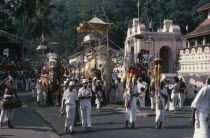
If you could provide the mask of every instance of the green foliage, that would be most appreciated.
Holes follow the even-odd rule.
[[[82,40],[82,36],[78,36],[76,29],[82,21],[88,21],[96,16],[106,22],[112,23],[115,25],[109,33],[109,38],[122,48],[124,47],[124,41],[126,37],[128,27],[132,26],[132,18],[137,18],[138,14],[138,9],[136,6],[137,0],[4,0],[0,2],[0,17],[4,20],[0,20],[0,28],[6,31],[16,34],[30,42],[29,52],[32,56],[34,53],[39,54],[35,49],[39,43],[39,38],[42,32],[46,35],[46,44],[53,42],[59,42],[58,46],[47,46],[54,48],[56,53],[64,57],[70,56],[70,54],[76,51],[77,42]],[[153,30],[156,31],[161,27],[164,19],[169,19],[173,20],[174,24],[180,25],[183,34],[187,33],[185,29],[187,24],[189,27],[189,32],[194,30],[206,17],[207,13],[197,13],[196,10],[209,2],[209,0],[140,0],[140,22],[145,24],[148,28],[151,21],[153,24]],[[106,39],[104,37],[97,34],[101,39],[103,43]],[[113,44],[112,47],[116,48]]]

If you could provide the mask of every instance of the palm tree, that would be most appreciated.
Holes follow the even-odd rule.
[[[49,16],[52,10],[55,6],[48,0],[18,0],[16,4],[15,14],[15,18],[20,20],[21,25],[19,29],[23,31],[19,31],[19,35],[23,38],[25,37],[28,32],[30,35],[31,36],[35,38],[35,37],[39,37],[42,33],[42,32],[49,33],[51,32],[51,30],[53,27],[50,20],[49,21]]]

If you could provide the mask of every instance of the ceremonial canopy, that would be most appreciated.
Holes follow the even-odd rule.
[[[113,25],[112,23],[107,23],[96,17],[95,17],[89,21],[84,21],[82,24],[81,22],[78,28],[77,26],[77,31],[78,33],[83,32],[94,33],[92,32],[98,31],[104,34],[106,34],[108,31]]]

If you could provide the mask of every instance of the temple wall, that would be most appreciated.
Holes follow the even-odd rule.
[[[138,62],[138,54],[141,49],[149,50],[150,54],[152,54],[154,59],[155,58],[162,53],[160,53],[160,49],[164,48],[168,49],[168,54],[170,54],[169,61],[170,62],[169,69],[168,73],[172,73],[176,71],[177,70],[174,65],[176,61],[177,55],[179,51],[179,49],[183,48],[186,40],[181,39],[182,35],[180,31],[180,27],[178,25],[174,25],[172,20],[164,20],[164,24],[163,29],[161,29],[157,32],[153,32],[147,31],[147,30],[144,24],[139,23],[138,19],[134,17],[132,26],[127,30],[127,36],[125,42],[125,56],[126,60],[125,64],[126,70],[130,64],[134,62]],[[138,35],[142,36],[142,39],[137,39],[136,36]],[[166,60],[168,59],[163,59]]]
[[[210,46],[205,46],[201,47],[189,48],[181,50],[180,51],[180,70],[177,72],[184,78],[187,87],[186,90],[188,93],[189,94],[185,97],[188,99],[193,99],[195,96],[194,91],[198,91],[197,92],[203,87],[206,86],[206,82],[208,78],[210,75]]]

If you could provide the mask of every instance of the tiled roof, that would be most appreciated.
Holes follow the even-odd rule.
[[[197,12],[205,11],[206,10],[210,9],[210,3],[207,4],[197,10]]]
[[[206,19],[203,23],[198,26],[194,31],[184,36],[184,38],[192,38],[200,36],[209,35],[210,35],[210,19]]]

